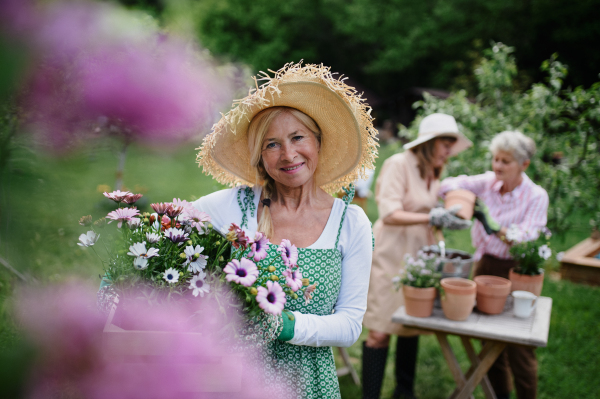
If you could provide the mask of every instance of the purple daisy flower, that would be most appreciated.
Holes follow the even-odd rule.
[[[172,242],[180,244],[188,240],[188,238],[189,234],[184,231],[185,230],[174,228],[168,228],[164,233],[165,237],[169,238]]]
[[[286,282],[289,287],[295,292],[303,286],[302,279],[302,274],[298,268],[289,268],[282,273],[286,278]]]
[[[241,261],[234,259],[226,265],[223,271],[227,274],[226,279],[230,282],[232,281],[247,287],[251,286],[255,282],[257,278],[259,273],[257,268],[255,264],[250,260],[242,257]]]
[[[132,208],[119,208],[114,211],[110,212],[106,217],[113,220],[118,220],[117,228],[121,228],[123,222],[129,221],[135,216],[139,215],[139,210]],[[111,223],[110,221],[107,223]]]
[[[276,282],[271,281],[267,281],[267,288],[263,287],[258,287],[258,293],[256,297],[257,301],[262,309],[267,313],[276,315],[280,315],[283,309],[286,302],[285,294],[281,286]]]
[[[285,265],[289,267],[296,266],[298,258],[298,251],[295,245],[291,244],[290,240],[283,239],[280,245],[276,251],[280,252],[283,259]]]
[[[249,256],[253,258],[255,262],[265,259],[267,255],[268,244],[270,243],[269,239],[261,232],[256,232],[254,239],[251,243]]]

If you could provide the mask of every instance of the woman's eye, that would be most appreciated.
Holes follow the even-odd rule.
[[[294,141],[298,141],[303,139],[304,137],[300,135],[296,136],[294,136],[293,139]]]
[[[277,143],[272,142],[268,144],[265,147],[265,149],[274,149],[276,147]]]

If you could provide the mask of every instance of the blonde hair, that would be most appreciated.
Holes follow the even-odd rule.
[[[443,170],[443,167],[432,167],[432,161],[434,156],[436,139],[447,140],[453,142],[457,141],[456,137],[446,136],[442,136],[431,140],[429,140],[411,149],[417,158],[418,162],[418,167],[421,178],[425,180],[427,176],[428,172],[432,171],[435,179],[439,179]]]
[[[264,139],[272,123],[279,115],[287,113],[294,117],[316,136],[315,137],[321,144],[321,131],[318,125],[311,117],[296,109],[289,107],[278,106],[265,109],[253,117],[248,129],[248,143],[250,154],[250,165],[256,169],[256,181],[263,186],[263,193],[264,199],[276,199],[277,195],[275,183],[274,179],[267,173],[262,161],[262,147]],[[261,217],[259,221],[257,230],[262,232],[268,237],[272,237],[274,233],[273,223],[269,206],[263,206]]]

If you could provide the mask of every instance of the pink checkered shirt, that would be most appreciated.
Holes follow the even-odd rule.
[[[471,176],[463,175],[444,179],[440,188],[439,195],[443,197],[448,191],[461,188],[466,189],[476,194],[487,206],[492,217],[502,226],[507,228],[513,225],[517,226],[526,241],[536,239],[540,230],[546,226],[549,201],[547,192],[541,187],[537,185],[523,172],[523,182],[511,192],[501,195],[500,192],[503,182],[496,179],[494,172],[490,171],[483,174]],[[472,244],[476,249],[474,260],[478,261],[485,253],[501,259],[510,259],[509,246],[494,234],[488,235],[480,222],[476,220],[471,230]]]

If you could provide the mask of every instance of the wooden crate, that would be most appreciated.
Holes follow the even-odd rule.
[[[114,367],[121,367],[129,372],[140,373],[145,373],[159,370],[167,364],[170,371],[176,372],[180,379],[178,390],[183,394],[207,392],[239,392],[242,387],[242,372],[243,358],[241,354],[231,353],[225,349],[212,352],[222,354],[218,356],[206,356],[206,344],[202,344],[203,335],[196,333],[182,333],[162,331],[127,330],[120,327],[119,317],[115,317],[118,307],[114,306],[110,313],[103,331],[102,341],[104,358]],[[174,353],[181,350],[181,342],[193,343],[185,346],[185,356],[170,357],[169,354]],[[195,341],[198,345],[194,346]]]
[[[566,251],[561,261],[561,277],[568,280],[579,283],[583,283],[595,285],[600,285],[600,259],[593,257],[600,252],[600,239],[596,239],[590,237],[579,243],[573,247]]]

